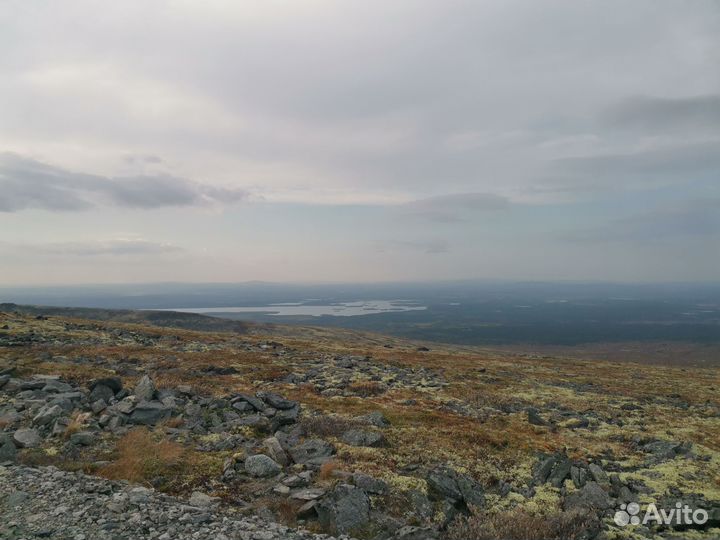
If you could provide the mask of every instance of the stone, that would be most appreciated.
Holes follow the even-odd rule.
[[[428,473],[426,480],[431,491],[442,498],[447,498],[458,502],[462,500],[463,496],[456,482],[456,474],[454,470],[443,468],[436,468]]]
[[[91,402],[95,402],[99,400],[109,403],[115,396],[115,394],[111,388],[101,384],[97,384],[99,385],[95,385],[90,394],[89,398]]]
[[[362,473],[355,473],[353,476],[353,484],[365,492],[371,494],[382,494],[386,493],[388,489],[388,485],[383,481]]]
[[[64,413],[64,409],[58,405],[51,406],[46,406],[40,409],[38,413],[33,419],[34,424],[42,426],[47,425],[53,423],[55,419],[63,415]]]
[[[289,458],[276,437],[270,437],[262,441],[267,451],[269,456],[275,461],[281,465],[285,466],[289,464]]]
[[[259,412],[265,409],[264,403],[259,399],[250,395],[240,393],[242,394],[237,394],[230,400],[234,407],[236,403],[240,402],[244,402],[249,404],[254,409]]]
[[[280,410],[274,415],[272,420],[272,424],[275,430],[283,426],[293,424],[298,421],[300,409],[298,405],[294,407],[289,409],[284,410]]]
[[[170,418],[172,413],[172,409],[164,406],[164,405],[158,402],[142,402],[136,406],[129,418],[131,423],[145,425],[153,425],[163,420]]]
[[[31,498],[30,494],[24,491],[17,491],[7,496],[3,503],[8,507],[11,508],[17,507],[27,500]]]
[[[94,414],[98,414],[107,408],[107,404],[105,400],[101,399],[99,399],[91,403],[91,410],[92,410]]]
[[[580,467],[572,466],[570,472],[571,478],[575,487],[579,489],[585,485],[587,481],[587,471]]]
[[[152,401],[157,391],[155,384],[152,380],[148,375],[144,375],[138,382],[134,389],[134,393],[138,400],[143,401]]]
[[[212,497],[202,492],[193,491],[189,500],[189,505],[201,508],[209,508],[218,505],[220,500],[216,497]]]
[[[120,401],[114,406],[115,410],[123,414],[131,414],[133,410],[137,404],[137,400],[135,396],[129,396],[124,398]]]
[[[389,421],[380,411],[375,411],[368,414],[356,417],[356,421],[357,420],[361,422],[366,423],[379,428],[385,428],[391,425]]]
[[[298,508],[296,512],[296,516],[301,519],[307,519],[318,516],[317,515],[316,507],[318,503],[314,500],[312,500],[307,502]]]
[[[295,492],[290,495],[290,499],[302,500],[306,501],[320,499],[326,492],[326,490],[322,488],[309,488],[307,489],[303,489]]]
[[[334,447],[329,443],[320,439],[309,439],[304,442],[289,449],[289,452],[291,457],[295,463],[305,463],[318,458],[328,458],[335,453]]]
[[[546,426],[547,422],[540,417],[538,410],[530,406],[527,410],[528,422],[533,425],[542,426]]]
[[[591,475],[595,482],[601,485],[608,486],[610,484],[608,476],[602,468],[602,467],[595,463],[591,463],[588,468]]]
[[[232,404],[232,408],[236,410],[241,413],[250,412],[255,411],[255,409],[249,402],[245,401],[238,401]]]
[[[95,433],[88,431],[82,431],[74,433],[70,436],[70,443],[79,446],[91,446],[95,440]]]
[[[478,508],[481,508],[485,506],[485,502],[484,491],[479,483],[469,476],[464,474],[457,474],[456,478],[456,482],[466,505]]]
[[[74,389],[72,386],[66,383],[56,380],[50,380],[43,386],[42,391],[49,393],[57,393],[70,392]]]
[[[537,462],[533,468],[533,474],[532,479],[533,485],[539,485],[545,483],[550,475],[557,461],[558,457],[557,455],[549,455],[551,456],[546,456]]]
[[[26,428],[18,429],[13,435],[13,440],[18,448],[34,448],[40,446],[42,439],[39,433],[36,429]]]
[[[274,476],[282,471],[282,467],[270,457],[263,454],[259,454],[248,457],[245,461],[245,471],[252,476],[264,478]]]
[[[362,527],[368,523],[370,516],[370,502],[366,494],[357,487],[345,484],[339,484],[335,489],[318,502],[315,508],[317,513],[320,524],[330,530],[345,534]]]
[[[565,454],[557,457],[556,461],[551,472],[548,477],[547,480],[553,487],[558,488],[562,487],[566,478],[570,475],[572,465],[570,460]]]
[[[284,398],[278,394],[262,392],[257,394],[257,397],[261,399],[273,408],[283,410],[287,409],[291,409],[297,406],[297,402],[289,400]]]
[[[438,531],[429,527],[420,527],[408,525],[399,528],[391,538],[391,540],[436,540],[438,537]]]
[[[12,441],[8,441],[4,443],[0,443],[0,464],[6,462],[15,462],[17,454],[17,449],[15,445]]]
[[[123,387],[122,380],[118,377],[106,377],[104,378],[97,379],[90,383],[89,388],[92,391],[97,385],[102,385],[107,387],[113,391],[113,393],[117,393],[121,391]]]
[[[565,510],[574,510],[574,509],[587,511],[588,510],[605,510],[611,507],[611,502],[610,498],[604,489],[596,481],[589,481],[582,488],[568,495],[564,501],[564,506]]]
[[[351,429],[342,434],[341,439],[345,444],[358,447],[383,447],[387,445],[387,442],[383,434],[378,432],[360,429]]]

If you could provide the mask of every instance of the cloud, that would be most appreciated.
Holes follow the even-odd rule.
[[[233,203],[246,199],[247,191],[208,186],[185,179],[166,175],[142,175],[126,177],[107,177],[70,171],[11,153],[0,153],[0,212],[15,212],[31,208],[58,211],[76,211],[104,205],[140,209],[151,209],[178,206],[196,206]]]
[[[704,237],[720,234],[720,199],[686,201],[672,206],[666,206],[642,213],[614,220],[602,227],[576,231],[562,236],[566,240],[577,242],[639,242],[644,243],[664,240],[673,238]]]
[[[13,244],[2,244],[3,251],[17,255],[73,257],[116,256],[148,256],[182,252],[182,248],[173,244],[156,242],[138,238],[113,238],[115,239],[74,242],[63,242],[19,245]]]
[[[460,193],[433,197],[416,200],[399,206],[401,214],[405,216],[427,220],[447,223],[463,221],[472,213],[501,211],[510,207],[509,199],[498,195],[487,193]]]
[[[601,119],[607,126],[628,129],[637,129],[655,132],[680,129],[720,131],[720,94],[705,95],[668,98],[664,97],[644,96],[637,96],[626,99],[609,108],[601,115]]]
[[[535,186],[536,191],[585,192],[624,188],[656,188],[671,184],[690,186],[693,181],[715,178],[720,168],[720,139],[690,144],[672,144],[656,145],[649,148],[625,153],[607,153],[559,159],[553,160],[549,175]]]

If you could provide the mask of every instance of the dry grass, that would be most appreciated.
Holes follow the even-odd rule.
[[[301,425],[307,433],[324,437],[330,436],[337,437],[341,436],[343,433],[360,425],[358,422],[338,415],[328,415],[322,414],[302,418]]]
[[[90,413],[77,412],[73,416],[69,422],[67,427],[63,433],[63,438],[68,441],[72,435],[80,431],[85,427],[86,427],[88,422],[91,417]]]
[[[348,386],[348,390],[362,397],[371,397],[383,394],[387,391],[387,387],[383,384],[375,381],[360,381],[352,383]]]
[[[340,465],[336,460],[331,460],[321,465],[318,475],[318,479],[325,482],[330,481],[334,478],[334,472],[340,469]]]
[[[143,484],[153,484],[157,478],[177,474],[182,465],[186,452],[185,448],[178,444],[167,440],[160,440],[145,428],[135,428],[117,442],[117,459],[112,463],[101,470],[100,474],[107,478],[116,480],[121,479]]]
[[[548,515],[535,515],[519,510],[490,514],[474,511],[470,516],[457,518],[449,527],[445,536],[445,540],[573,540],[579,538],[587,531],[597,526],[597,519],[592,515],[570,512],[564,512]]]

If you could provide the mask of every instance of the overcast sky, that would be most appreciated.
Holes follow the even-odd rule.
[[[640,281],[716,281],[720,275],[720,4],[714,0],[524,1],[325,0],[81,1],[6,0],[0,3],[0,284],[35,284],[176,281],[364,281],[484,278]]]

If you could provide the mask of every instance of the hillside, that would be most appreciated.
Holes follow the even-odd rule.
[[[20,486],[26,474],[57,479],[59,489],[70,480],[46,466],[93,475],[77,477],[91,500],[101,501],[107,515],[89,516],[85,529],[112,538],[107,520],[135,538],[189,538],[209,523],[204,538],[275,538],[287,533],[272,521],[312,531],[379,539],[584,538],[717,538],[720,533],[720,383],[717,369],[658,366],[493,352],[467,347],[421,344],[399,338],[343,330],[255,325],[185,314],[142,312],[3,306],[0,315],[0,460],[0,485]],[[1,537],[20,538],[39,533],[59,539],[83,525],[67,525],[76,507],[54,514],[52,524],[30,520],[39,508],[50,514],[40,480],[21,491],[0,489],[0,511],[11,518],[0,525]],[[709,521],[673,530],[665,526],[617,525],[612,518],[621,505],[636,501],[671,508],[679,501],[709,511]],[[164,515],[182,515],[181,503],[169,502],[162,493],[189,500],[183,527],[173,533],[153,509],[153,527],[132,529],[133,512],[140,516],[154,500],[173,506]],[[238,528],[214,526],[230,519],[247,519]],[[78,494],[65,505],[82,503]]]

